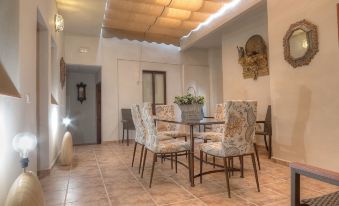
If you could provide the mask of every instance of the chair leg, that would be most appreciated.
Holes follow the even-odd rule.
[[[258,192],[260,192],[259,182],[258,177],[256,166],[255,158],[253,152],[251,155],[253,167],[255,175],[256,183]]]
[[[258,166],[259,170],[261,170],[260,162],[258,152],[256,143],[253,143],[254,148],[256,157],[257,158]]]
[[[244,170],[243,157],[241,156],[239,156],[240,164],[240,173],[241,173],[240,177],[243,178],[244,178]]]
[[[155,163],[157,158],[157,154],[155,153],[154,152],[152,167],[150,181],[149,188],[151,188],[151,187],[153,176]]]
[[[124,143],[125,129],[123,126],[123,135],[121,143],[123,144]]]
[[[127,129],[127,146],[129,146],[129,129]]]
[[[188,165],[189,179],[190,183],[192,180],[191,175],[192,177],[191,170],[191,154],[189,150],[188,153]]]
[[[202,185],[202,172],[203,168],[202,170],[203,164],[203,151],[200,151],[200,182]]]
[[[269,151],[266,138],[266,135],[264,135],[264,139],[265,145],[266,150]]]
[[[205,159],[207,165],[208,158],[207,153],[205,153]],[[204,143],[207,143],[207,141],[208,140],[204,139]]]
[[[228,158],[228,164],[229,168],[228,173],[230,179],[231,176],[231,169],[233,172],[233,168],[231,166],[231,158]]]
[[[140,173],[141,167],[143,158],[144,146],[145,145],[142,145],[141,150],[140,160],[139,165],[139,175]]]
[[[269,159],[271,159],[272,155],[272,137],[273,136],[269,135]]]
[[[148,151],[146,147],[145,149],[143,161],[143,165],[142,169],[141,178],[143,178],[144,169],[147,155],[147,151]]]
[[[132,160],[132,166],[133,168],[135,156],[137,144],[137,142],[135,142],[133,155]]]
[[[177,153],[175,153],[175,171],[177,174],[177,169],[178,161],[177,157],[178,157]]]
[[[230,190],[229,179],[228,168],[227,159],[225,156],[223,159],[224,163],[224,167],[226,180],[228,195],[229,198],[231,198]]]
[[[234,164],[233,157],[229,158],[231,159],[231,164],[232,172],[231,172],[233,177],[234,173]]]
[[[171,169],[173,169],[173,153],[171,153]]]

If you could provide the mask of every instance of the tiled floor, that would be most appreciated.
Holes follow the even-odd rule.
[[[288,167],[282,166],[269,161],[264,150],[260,156],[262,166],[259,177],[261,192],[257,192],[252,168],[249,156],[245,161],[245,178],[240,178],[238,171],[230,179],[232,199],[226,196],[226,186],[224,173],[216,173],[204,176],[202,185],[196,178],[196,187],[190,187],[187,169],[179,165],[177,174],[171,169],[170,161],[166,160],[162,165],[160,161],[156,163],[152,188],[148,189],[151,165],[151,155],[149,154],[146,164],[144,178],[141,179],[137,168],[140,150],[137,150],[136,162],[135,166],[131,168],[131,160],[133,149],[133,143],[129,147],[118,143],[111,143],[102,145],[75,146],[74,159],[72,167],[65,167],[55,166],[49,176],[41,178],[47,205],[57,206],[62,205],[96,206],[117,205],[170,205],[177,206],[182,205],[189,206],[212,205],[263,205],[276,206],[290,205],[290,172]],[[312,197],[338,190],[339,188],[309,179],[302,178],[302,197]],[[198,171],[199,162],[195,161],[196,171]],[[204,165],[204,171],[213,167]],[[186,162],[185,156],[179,159]],[[235,166],[238,166],[238,161],[235,161]]]

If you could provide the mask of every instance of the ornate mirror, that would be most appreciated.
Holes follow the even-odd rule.
[[[285,60],[291,64],[294,68],[305,65],[308,65],[319,50],[318,47],[318,37],[317,26],[305,20],[303,20],[291,25],[284,38],[284,52]]]

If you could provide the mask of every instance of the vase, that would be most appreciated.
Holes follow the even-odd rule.
[[[198,121],[202,120],[204,116],[203,113],[203,104],[190,104],[188,105],[179,105],[179,107],[181,111],[181,115],[182,121]]]

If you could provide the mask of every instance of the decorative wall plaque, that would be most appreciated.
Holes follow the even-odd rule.
[[[252,78],[256,80],[258,76],[262,76],[269,75],[268,61],[267,54],[267,50],[264,39],[259,35],[255,35],[251,37],[250,37],[246,43],[245,48],[241,47],[237,47],[238,49],[238,53],[239,57],[238,61],[241,66],[242,64],[243,70],[243,76],[245,79],[248,78]]]
[[[60,81],[62,89],[63,89],[65,84],[66,78],[66,64],[63,58],[63,56],[60,60]]]

